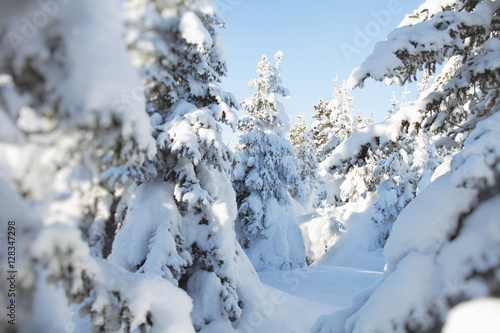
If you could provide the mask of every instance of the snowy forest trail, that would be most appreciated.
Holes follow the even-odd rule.
[[[378,272],[346,267],[321,265],[314,265],[307,267],[286,271],[279,271],[259,272],[260,281],[270,287],[270,295],[274,288],[284,293],[272,308],[268,306],[269,311],[262,313],[270,320],[256,330],[260,332],[308,332],[318,317],[350,306],[352,296],[359,291],[369,287],[379,279],[382,273]]]

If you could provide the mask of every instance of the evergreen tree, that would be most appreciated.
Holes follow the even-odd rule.
[[[316,160],[320,162],[324,161],[341,143],[349,138],[355,133],[367,127],[372,121],[371,117],[366,119],[359,111],[353,108],[353,98],[350,94],[345,81],[339,86],[339,82],[337,78],[334,81],[334,98],[326,102],[321,101],[318,105],[314,106],[316,112],[313,116],[314,121],[311,127],[311,134],[316,150]],[[350,182],[344,182],[344,186],[340,189],[340,193],[328,194],[331,190],[325,187],[315,200],[314,207],[321,207],[323,212],[328,212],[333,211],[327,207],[332,205],[334,207],[343,202],[353,201],[353,199],[363,195],[367,190],[360,181],[362,179],[367,180],[371,178],[372,168],[356,169],[356,175]],[[346,173],[339,173],[335,174],[331,181],[341,179],[345,177]],[[332,198],[327,200],[327,197]]]
[[[291,128],[287,137],[295,149],[296,153],[295,157],[298,164],[298,174],[303,184],[306,195],[314,194],[316,190],[323,182],[322,178],[319,174],[319,165],[315,158],[315,152],[314,145],[305,115],[299,113],[298,118],[298,122]],[[295,190],[291,192],[292,197],[299,199],[298,194]]]
[[[221,122],[236,127],[237,118],[232,108],[236,102],[233,96],[221,90],[218,83],[226,71],[222,41],[215,28],[224,25],[211,2],[197,0],[177,1],[129,0],[126,4],[127,39],[133,63],[140,67],[146,92],[147,109],[153,128],[158,152],[152,162],[154,173],[144,182],[137,182],[130,187],[120,203],[119,227],[109,259],[132,272],[158,275],[187,291],[193,300],[193,310],[191,316],[195,330],[199,331],[208,325],[221,327],[225,331],[231,331],[239,326],[244,304],[250,306],[251,299],[243,297],[258,284],[258,279],[237,241],[233,225],[237,210],[235,195],[228,175],[233,156],[229,148],[223,143]]]
[[[388,112],[390,116],[396,113],[400,108],[405,106],[408,103],[413,103],[410,101],[406,101],[407,97],[406,96],[411,93],[410,92],[407,86],[405,86],[405,90],[402,92],[401,97],[401,103],[396,99],[395,92],[392,93],[393,97],[391,100],[391,108]],[[431,79],[431,77],[425,76],[424,77],[421,82],[417,84],[419,88],[419,90],[425,88],[426,89]]]
[[[274,269],[288,269],[303,266],[305,259],[305,251],[301,233],[292,211],[288,188],[296,188],[296,192],[299,196],[303,196],[303,190],[293,158],[295,151],[285,136],[289,128],[288,119],[283,106],[277,97],[289,97],[289,91],[281,86],[280,70],[279,66],[283,54],[280,50],[275,56],[275,66],[264,56],[257,66],[258,78],[249,82],[250,89],[258,88],[256,92],[243,103],[242,107],[247,113],[239,122],[240,131],[238,151],[241,161],[235,173],[233,182],[237,194],[238,216],[236,223],[239,240],[257,270]]]
[[[19,17],[33,18],[33,10],[41,10],[37,1],[7,1],[0,3],[0,116],[2,120],[0,155],[10,157],[1,161],[2,174],[0,180],[2,221],[14,221],[16,258],[14,270],[18,272],[16,284],[17,314],[16,329],[21,332],[59,332],[76,330],[78,319],[72,318],[67,303],[77,303],[86,325],[91,327],[92,332],[126,332],[137,330],[188,332],[193,331],[189,314],[192,308],[189,296],[165,280],[145,275],[134,275],[102,258],[113,231],[107,232],[114,218],[117,202],[123,187],[119,184],[109,185],[99,180],[107,174],[112,174],[123,183],[146,180],[148,161],[157,153],[142,94],[132,95],[140,81],[126,54],[123,41],[119,1],[102,2],[94,0],[66,3],[63,7],[52,1],[50,9],[61,11],[58,16],[44,16],[48,22],[36,26],[27,19],[19,26]],[[5,308],[8,299],[7,269],[0,271],[0,305]],[[7,331],[14,326],[6,323],[7,316],[0,318],[0,331]],[[2,246],[0,253],[3,262],[7,262],[7,247]],[[170,301],[177,303],[177,308],[169,306]]]
[[[330,118],[331,110],[328,106],[328,101],[324,101],[320,98],[319,103],[313,106],[315,111],[312,117],[314,120],[311,126],[311,130],[312,136],[314,143],[314,147],[316,150],[316,158],[318,162],[322,162],[324,159],[324,154],[319,155],[319,150],[323,151],[325,147],[329,141],[330,134],[332,131],[333,124],[330,122]]]
[[[428,141],[427,137],[436,142],[437,154],[445,155],[457,150],[477,121],[486,117],[497,97],[494,97],[497,90],[491,82],[495,79],[495,71],[487,71],[481,75],[472,74],[476,71],[483,71],[480,59],[487,59],[491,51],[488,45],[496,42],[495,38],[491,36],[491,42],[485,39],[488,33],[484,31],[486,25],[490,31],[495,31],[495,24],[484,22],[478,25],[474,23],[468,28],[469,21],[460,29],[455,24],[443,23],[447,20],[457,21],[463,19],[455,13],[474,11],[461,2],[457,3],[444,12],[444,16],[429,14],[423,9],[407,17],[404,22],[409,25],[430,19],[440,38],[453,46],[445,52],[443,48],[432,45],[435,50],[426,62],[428,50],[418,40],[427,34],[424,23],[411,28],[417,33],[408,42],[401,44],[398,52],[387,54],[382,45],[397,44],[398,33],[404,35],[404,29],[395,31],[386,43],[378,46],[372,56],[361,66],[354,71],[349,80],[351,86],[362,86],[364,80],[369,76],[389,82],[404,83],[415,79],[417,68],[425,68],[424,76],[419,88],[421,92],[418,100],[414,103],[404,103],[398,108],[394,108],[396,113],[383,124],[373,126],[372,130],[360,135],[323,165],[335,174],[345,174],[352,168],[373,165],[379,165],[377,174],[381,175],[390,169],[383,166],[389,161],[403,163],[403,155],[399,154],[404,149],[406,155],[412,156],[412,147],[425,141],[430,160],[427,171],[432,171],[439,163],[439,158],[434,151],[433,143]],[[389,65],[383,75],[370,66],[371,60],[383,58]],[[476,46],[466,44],[457,46],[451,36],[455,33],[455,29],[459,29],[460,35],[459,39],[474,41]],[[435,70],[436,64],[447,59],[448,61],[431,86],[430,77]],[[417,192],[418,177],[411,180],[413,193]],[[467,83],[462,78],[466,76],[478,82]],[[414,55],[421,53],[426,56],[415,60]],[[488,4],[479,6],[489,13]],[[376,185],[385,179],[377,177]],[[448,27],[442,31],[438,27]],[[407,67],[399,67],[402,62]],[[469,54],[463,59],[464,52]],[[475,63],[469,59],[478,59]],[[383,216],[389,217],[386,211]],[[380,215],[374,219],[379,221]],[[374,180],[369,178],[367,183]]]
[[[339,86],[339,82],[337,78],[334,81],[334,98],[325,102],[321,98],[318,104],[314,106],[316,113],[311,117],[316,120],[312,124],[311,129],[312,135],[317,151],[317,162],[323,162],[339,144],[344,141],[357,131],[372,122],[371,118],[366,119],[358,112],[355,113],[353,106],[353,98],[350,94],[345,81]]]
[[[2,169],[7,171],[0,180],[2,197],[13,198],[2,203],[3,218],[19,221],[18,230],[23,236],[19,246],[20,296],[26,306],[19,314],[22,319],[21,331],[33,331],[45,327],[47,332],[72,330],[57,324],[45,325],[47,312],[36,305],[45,304],[43,297],[52,291],[46,280],[59,282],[53,303],[77,302],[93,332],[127,332],[135,330],[157,332],[190,332],[209,326],[228,332],[243,326],[243,306],[250,314],[259,282],[255,271],[237,242],[233,224],[237,211],[235,196],[227,172],[233,155],[222,142],[220,121],[236,126],[237,118],[231,108],[235,99],[220,89],[217,82],[225,72],[223,48],[214,26],[223,24],[209,1],[130,1],[126,3],[127,40],[132,60],[141,70],[145,92],[125,50],[119,1],[104,3],[94,0],[66,4],[57,8],[62,12],[28,40],[15,32],[18,17],[31,17],[30,10],[36,7],[35,1],[23,1],[23,5],[9,0],[0,5],[1,31],[13,33],[2,34],[0,57],[0,116],[8,125],[2,133],[0,148],[2,155],[14,156],[13,160],[2,160]],[[63,317],[60,306],[49,306],[55,318]],[[5,273],[1,270],[1,290],[7,290]],[[67,312],[64,324],[76,324]],[[2,295],[0,302],[3,306],[8,299]],[[64,290],[66,298],[59,299]]]
[[[441,165],[431,178],[431,183],[399,214],[384,250],[387,263],[384,275],[375,287],[363,293],[353,307],[331,317],[319,319],[312,332],[380,332],[433,332],[440,331],[450,308],[469,299],[498,296],[500,281],[497,274],[500,266],[498,232],[491,232],[494,225],[498,225],[498,218],[493,216],[500,199],[499,182],[500,151],[496,148],[500,142],[499,129],[499,89],[500,73],[497,60],[500,55],[500,43],[498,39],[500,3],[493,1],[471,1],[465,0],[447,1],[429,0],[422,5],[382,42],[377,44],[374,51],[363,64],[354,71],[349,81],[351,86],[361,86],[367,77],[401,84],[415,79],[418,70],[427,69],[426,77],[436,72],[436,65],[445,62],[442,70],[430,87],[426,82],[416,103],[403,108],[382,124],[372,126],[370,131],[351,140],[341,147],[338,154],[326,160],[324,166],[332,171],[365,163],[370,152],[406,139],[413,133],[423,133],[438,139],[436,146],[458,147],[459,151],[448,164]],[[419,290],[418,297],[398,297],[403,282],[407,290]],[[387,171],[401,170],[399,159],[390,158]],[[381,321],[380,313],[386,314]]]
[[[442,159],[438,155],[432,140],[422,133],[409,133],[396,143],[385,145],[381,150],[377,151],[378,159],[373,172],[377,181],[373,184],[377,186],[376,201],[374,204],[374,212],[372,218],[376,223],[393,223],[399,214],[416,196],[420,192],[427,186],[434,170],[442,163]],[[386,237],[384,236],[378,240],[383,246],[383,241]]]
[[[367,61],[353,72],[348,82],[351,87],[362,86],[365,79],[370,76],[376,80],[384,80],[388,83],[402,84],[416,79],[418,70],[427,70],[426,75],[432,75],[436,70],[436,65],[446,62],[441,74],[435,85],[419,98],[418,108],[422,114],[421,126],[425,129],[461,140],[465,139],[468,132],[474,128],[474,124],[491,114],[498,98],[497,72],[490,59],[496,52],[498,28],[496,20],[496,4],[489,1],[473,1],[462,0],[449,2],[445,7],[438,4],[430,10],[431,4],[427,3],[410,15],[402,22],[402,26],[412,26],[413,36],[404,35],[404,29],[397,30],[390,34],[387,41],[378,45],[374,52]],[[372,59],[383,57],[387,67],[379,71],[370,66]],[[430,44],[423,40],[432,31],[435,35],[436,43]],[[399,44],[398,37],[404,37],[407,42]],[[395,51],[388,51],[390,46],[395,44]],[[484,16],[475,20],[479,14]]]

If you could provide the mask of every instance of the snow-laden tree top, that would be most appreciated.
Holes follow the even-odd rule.
[[[258,90],[243,103],[242,108],[247,112],[239,121],[240,136],[237,149],[240,162],[234,174],[234,186],[237,194],[238,208],[238,217],[236,226],[240,241],[257,270],[268,269],[283,269],[302,266],[305,260],[304,247],[300,231],[291,212],[291,205],[288,188],[292,187],[299,196],[304,195],[303,186],[297,173],[294,159],[295,150],[286,137],[289,127],[289,120],[284,108],[277,97],[289,97],[289,91],[281,85],[280,70],[279,66],[283,54],[280,50],[275,56],[276,64],[272,64],[265,55],[257,67],[258,78],[250,81],[249,87]]]
[[[240,122],[240,131],[244,133],[248,132],[248,121],[257,122],[255,125],[263,128],[272,128],[278,134],[284,138],[289,129],[289,120],[284,108],[278,97],[290,98],[290,94],[289,90],[281,86],[280,65],[283,55],[283,51],[278,51],[274,56],[276,63],[272,64],[264,54],[261,61],[257,64],[257,71],[259,77],[250,81],[249,84],[250,89],[258,89],[255,93],[242,104],[242,108],[247,111],[247,115],[252,117],[244,117]]]

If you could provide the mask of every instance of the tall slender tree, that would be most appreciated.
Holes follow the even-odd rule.
[[[353,98],[349,92],[346,82],[344,80],[340,85],[337,77],[334,81],[334,97],[327,101],[320,100],[318,104],[314,106],[316,113],[311,117],[316,120],[312,124],[311,129],[312,135],[317,151],[317,158],[318,162],[324,161],[339,144],[344,141],[357,131],[365,127],[372,122],[371,118],[366,119],[357,111],[353,108]]]
[[[286,134],[289,129],[289,121],[283,106],[277,97],[289,97],[289,91],[281,85],[280,71],[279,67],[283,54],[280,50],[275,55],[276,64],[272,64],[265,55],[256,67],[260,77],[249,82],[249,86],[257,91],[243,103],[242,108],[247,112],[239,123],[239,145],[237,149],[241,161],[235,173],[233,181],[237,196],[238,208],[237,229],[239,240],[257,270],[276,269],[287,269],[303,266],[305,259],[305,251],[301,232],[293,215],[288,187],[296,188],[298,195],[303,195],[303,189],[293,158],[295,152],[293,147],[286,138]]]
[[[311,132],[308,127],[308,122],[306,116],[303,114],[299,114],[297,123],[291,128],[287,137],[295,149],[296,153],[295,158],[297,162],[297,171],[303,184],[306,195],[308,197],[315,194],[316,190],[323,182],[322,178],[319,173],[319,163],[316,161],[314,143],[311,136]],[[292,197],[296,198],[300,200],[299,196],[295,188],[293,188]]]

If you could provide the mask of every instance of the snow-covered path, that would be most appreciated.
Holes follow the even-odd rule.
[[[377,281],[383,273],[345,267],[315,265],[299,269],[288,271],[259,272],[260,279],[269,289],[269,300],[264,302],[260,312],[255,314],[249,326],[253,327],[255,332],[308,332],[318,317],[324,314],[328,314],[351,305],[350,300],[353,294],[368,287]]]

